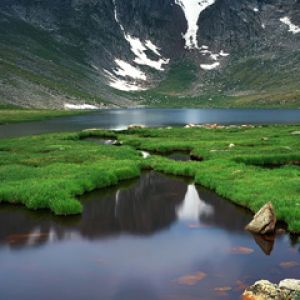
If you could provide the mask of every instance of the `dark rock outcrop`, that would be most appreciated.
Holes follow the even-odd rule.
[[[217,0],[201,12],[197,23],[198,29],[196,37],[199,47],[187,49],[183,34],[188,30],[188,23],[183,10],[176,0],[38,0],[1,0],[0,5],[0,97],[3,102],[29,107],[62,107],[66,101],[94,103],[102,106],[111,104],[123,106],[136,105],[141,100],[157,101],[146,94],[134,96],[130,93],[120,93],[111,85],[112,81],[120,81],[123,86],[129,84],[134,86],[139,84],[155,93],[160,82],[167,79],[167,88],[158,90],[163,94],[162,99],[169,96],[176,97],[212,95],[216,94],[233,97],[256,94],[267,94],[259,101],[268,101],[269,91],[273,91],[272,95],[282,103],[296,101],[298,93],[294,88],[300,80],[300,32],[296,31],[300,24],[300,0]],[[137,51],[144,52],[147,58],[155,62],[165,58],[165,63],[160,71],[137,59]],[[120,60],[139,70],[139,78],[134,78],[117,65],[116,60]],[[188,86],[177,92],[177,88],[181,83],[181,78],[191,78]],[[136,50],[129,41],[130,37],[140,49]],[[288,22],[296,27],[292,30]],[[147,41],[153,43],[147,48]],[[289,94],[291,85],[293,92]],[[199,67],[204,64],[205,68]]]

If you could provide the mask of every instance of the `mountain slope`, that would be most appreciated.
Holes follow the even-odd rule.
[[[67,105],[88,103],[96,107],[129,106],[140,104],[187,106],[279,106],[300,106],[300,0],[132,0],[128,1],[112,0],[2,0],[0,4],[0,102],[27,107],[50,108],[62,108]]]

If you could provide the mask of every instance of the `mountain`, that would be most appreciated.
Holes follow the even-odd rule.
[[[101,107],[127,107],[139,105],[164,106],[263,106],[300,107],[300,0],[117,0],[0,0],[0,102],[26,107],[59,108],[85,104]]]

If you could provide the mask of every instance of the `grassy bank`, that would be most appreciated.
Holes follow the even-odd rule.
[[[52,110],[39,110],[15,109],[3,107],[0,106],[0,124],[15,123],[29,121],[36,121],[41,120],[58,117],[69,116],[73,115],[82,114],[85,112],[81,111],[74,111]]]
[[[122,180],[139,176],[141,170],[149,168],[169,174],[189,176],[193,177],[195,182],[216,191],[220,195],[255,212],[264,204],[270,200],[274,204],[278,218],[286,222],[292,232],[300,232],[300,169],[297,165],[300,161],[300,126],[267,126],[263,127],[231,127],[211,129],[206,128],[142,129],[121,132],[99,131],[80,132],[69,134],[50,134],[38,136],[4,140],[0,141],[0,201],[14,203],[21,203],[32,209],[50,209],[56,214],[76,214],[82,212],[82,205],[76,200],[77,196],[91,190],[115,184]],[[177,162],[163,157],[164,153],[175,150],[187,150],[203,161]],[[83,139],[88,136],[117,138],[123,142],[124,146],[100,145]],[[146,159],[142,158],[138,149],[153,151],[162,155],[153,155]]]

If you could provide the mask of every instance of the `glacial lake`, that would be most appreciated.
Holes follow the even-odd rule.
[[[238,300],[246,287],[263,278],[275,282],[288,278],[300,278],[300,249],[299,236],[286,233],[282,224],[274,235],[267,238],[252,235],[244,230],[245,225],[252,219],[252,213],[202,187],[195,185],[191,179],[168,176],[148,170],[140,178],[124,182],[117,186],[88,193],[80,198],[84,208],[82,216],[57,217],[46,211],[32,212],[21,206],[0,204],[0,299],[27,300],[84,300],[215,300],[219,299]],[[150,126],[182,126],[187,123],[252,124],[279,123],[283,124],[300,123],[300,110],[179,110],[135,109],[131,110],[112,110],[65,118],[0,126],[0,137],[18,136],[56,131],[70,131],[96,127],[114,129],[124,129],[128,124],[141,123]],[[186,154],[182,153],[169,154],[169,159],[186,160]]]
[[[245,287],[262,278],[277,282],[285,278],[300,278],[300,244],[297,244],[297,237],[278,231],[276,236],[265,239],[252,235],[244,230],[244,226],[249,222],[252,216],[249,212],[219,197],[214,193],[194,184],[188,179],[172,177],[151,171],[145,173],[138,179],[122,183],[120,186],[92,192],[81,197],[84,208],[83,216],[63,218],[54,216],[46,212],[33,212],[17,206],[0,205],[0,291],[1,299],[27,300],[73,299],[108,300],[191,300],[239,299]]]
[[[49,132],[68,131],[73,131],[91,128],[99,128],[120,130],[125,128],[131,124],[143,124],[150,127],[165,126],[182,126],[189,123],[202,124],[208,123],[229,124],[300,124],[300,110],[294,109],[195,109],[118,109],[116,110],[106,110],[69,117],[65,117],[35,122],[30,122],[15,124],[0,125],[0,138],[37,134]]]

